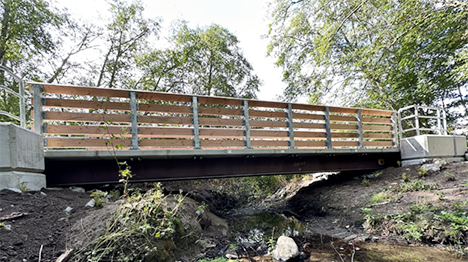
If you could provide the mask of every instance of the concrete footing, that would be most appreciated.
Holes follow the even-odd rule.
[[[0,189],[26,187],[31,190],[38,190],[46,186],[46,179],[43,173],[45,167],[44,162],[44,155],[43,140],[42,136],[31,131],[10,123],[0,123]]]
[[[419,164],[437,158],[444,159],[448,162],[465,161],[465,154],[467,150],[467,144],[465,136],[423,135],[407,138],[406,138],[401,141],[401,150],[402,166]]]

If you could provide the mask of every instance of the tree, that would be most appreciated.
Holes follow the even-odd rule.
[[[162,50],[157,50],[141,55],[138,59],[138,66],[143,72],[142,82],[145,89],[155,91],[209,95],[254,98],[261,82],[254,73],[251,65],[243,55],[238,45],[238,39],[226,29],[218,25],[212,25],[207,27],[191,29],[186,22],[179,22],[174,28],[174,32],[169,41],[170,47]]]
[[[94,67],[97,74],[96,86],[101,86],[127,88],[134,88],[135,83],[132,78],[132,71],[135,66],[135,59],[136,53],[146,45],[146,41],[152,32],[156,33],[159,28],[159,23],[154,20],[144,18],[142,13],[144,9],[140,1],[136,1],[129,5],[125,2],[121,0],[112,0],[110,10],[112,17],[111,23],[107,24],[105,32],[106,40],[105,48],[103,50],[103,59],[100,66]]]
[[[454,4],[445,4],[416,0],[395,1],[385,0],[349,1],[275,0],[270,7],[271,21],[269,35],[270,43],[267,54],[277,57],[277,65],[283,68],[283,79],[288,85],[285,91],[286,97],[293,98],[299,95],[309,95],[311,103],[327,102],[342,103],[347,105],[371,107],[396,110],[409,104],[434,105],[441,104],[446,107],[458,104],[467,105],[462,90],[466,88],[467,81],[461,78],[454,78],[453,74],[463,63],[453,58],[468,45],[466,17],[468,12]]]

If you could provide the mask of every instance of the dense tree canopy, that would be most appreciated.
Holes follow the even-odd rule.
[[[208,27],[190,29],[186,22],[179,22],[174,28],[174,33],[170,39],[170,45],[167,49],[157,50],[150,53],[146,53],[139,57],[139,67],[144,73],[144,81],[145,89],[157,91],[183,93],[190,93],[208,95],[242,97],[252,98],[256,96],[260,82],[259,78],[254,74],[252,66],[243,55],[238,45],[238,39],[226,29],[218,25],[212,25]]]
[[[454,72],[459,72],[464,64],[462,59],[456,59],[468,44],[468,35],[467,10],[460,7],[464,2],[447,0],[446,3],[415,0],[391,1],[387,0],[349,1],[275,0],[270,7],[271,21],[269,35],[270,42],[268,53],[277,58],[277,65],[283,68],[283,77],[288,85],[285,91],[286,97],[293,98],[299,95],[309,95],[311,103],[323,102],[393,109],[412,104],[423,104],[427,105],[442,104],[446,106],[466,104],[465,93],[467,78],[455,77]]]

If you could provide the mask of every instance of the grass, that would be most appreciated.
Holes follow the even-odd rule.
[[[399,186],[398,191],[402,193],[406,192],[417,191],[427,191],[435,189],[439,186],[438,185],[437,183],[427,183],[421,180],[421,179],[417,179],[410,182],[404,183],[399,184]]]
[[[391,201],[393,200],[393,196],[389,193],[385,192],[379,192],[381,193],[373,194],[373,195],[367,204],[371,206],[377,204]]]

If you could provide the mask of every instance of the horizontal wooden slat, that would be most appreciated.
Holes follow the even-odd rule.
[[[294,131],[294,137],[297,138],[315,138],[324,139],[326,138],[325,133],[326,132],[314,132],[298,131]]]
[[[240,119],[231,119],[211,118],[206,118],[203,117],[199,118],[200,125],[223,126],[243,126],[243,121]]]
[[[293,125],[294,128],[302,128],[319,129],[325,129],[325,125],[324,124],[310,123],[294,122]]]
[[[232,129],[212,128],[200,128],[200,138],[242,138],[244,137],[244,133],[242,129]]]
[[[363,125],[363,130],[366,131],[392,131],[392,126],[385,126],[369,125]]]
[[[316,105],[306,104],[301,104],[293,103],[292,105],[292,109],[304,110],[315,111],[319,111],[323,112],[325,110],[325,106]]]
[[[392,122],[390,118],[380,118],[366,117],[362,117],[362,122],[365,123],[385,124],[391,124]]]
[[[295,141],[295,146],[298,147],[324,147],[326,146],[326,142],[324,141]]]
[[[346,116],[334,115],[330,115],[330,121],[343,122],[358,122],[358,120],[353,116]]]
[[[47,148],[85,148],[100,147],[104,147],[112,150],[112,146],[119,145],[123,145],[129,147],[130,145],[130,140],[120,139],[112,140],[112,143],[107,146],[107,139],[100,139],[78,138],[47,138]]]
[[[250,144],[254,147],[288,147],[288,141],[267,140],[252,140]]]
[[[193,140],[189,139],[183,140],[177,139],[141,139],[140,146],[143,147],[193,147]]]
[[[199,115],[215,115],[234,116],[243,116],[242,111],[241,109],[220,108],[209,107],[205,107],[201,106],[199,108]]]
[[[163,124],[173,124],[188,125],[192,125],[192,118],[188,117],[174,117],[154,116],[145,116],[143,115],[139,117],[140,119],[139,123],[144,123]]]
[[[264,101],[254,100],[249,100],[249,106],[252,107],[260,107],[275,108],[286,109],[288,104],[289,103],[283,102]]]
[[[139,137],[149,137],[170,138],[193,138],[192,130],[194,129],[190,128],[186,128],[168,127],[138,127],[140,128],[140,132]]]
[[[381,116],[385,116],[390,117],[394,113],[393,111],[381,110],[365,109],[361,109],[362,116],[363,115]]]
[[[336,148],[339,147],[356,147],[358,146],[358,142],[356,141],[332,141],[332,147]]]
[[[288,135],[287,131],[268,130],[264,130],[254,129],[250,131],[250,136],[253,138],[278,138],[282,137],[287,138],[288,136]]]
[[[393,139],[393,134],[389,133],[364,133],[363,136],[365,138],[372,138],[389,139]]]
[[[130,131],[130,127],[126,126],[106,126],[107,130],[102,127],[98,126],[86,126],[64,125],[48,125],[45,134],[61,134],[90,135],[97,135],[108,136],[108,134],[112,134],[118,137],[122,136],[127,137],[131,137]],[[172,138],[193,138],[192,128],[182,128],[160,127],[140,127],[140,132],[139,137],[149,137]]]
[[[285,112],[264,111],[259,110],[249,110],[249,116],[252,117],[258,117],[277,118],[281,118],[286,119],[287,117]]]
[[[331,132],[331,137],[334,138],[356,138],[358,137],[358,133],[345,133],[333,132],[332,134]]]
[[[244,147],[244,140],[201,140],[201,147]]]
[[[366,141],[368,142],[364,142],[364,146],[367,147],[392,147],[394,146],[392,141]]]
[[[211,97],[199,96],[198,98],[198,102],[201,104],[206,104],[225,105],[240,106],[242,105],[242,101],[241,99],[237,99],[218,97]]]
[[[283,121],[268,121],[254,120],[250,120],[249,123],[251,127],[277,127],[286,128],[287,126],[287,122]]]
[[[353,125],[339,124],[330,124],[330,129],[335,130],[357,130],[357,125]]]
[[[293,113],[293,114],[293,119],[299,119],[316,120],[324,120],[324,115],[314,114],[295,113]]]
[[[139,108],[138,111],[143,112],[147,112],[168,113],[173,113],[188,114],[192,114],[190,106],[185,106],[169,105],[149,104],[139,104]]]
[[[49,111],[50,112],[45,112],[45,116],[44,121],[63,121],[86,122],[99,122],[103,123],[107,121],[110,121],[118,123],[130,123],[130,116],[127,114],[117,115],[119,114],[104,114],[82,113],[56,112]]]

